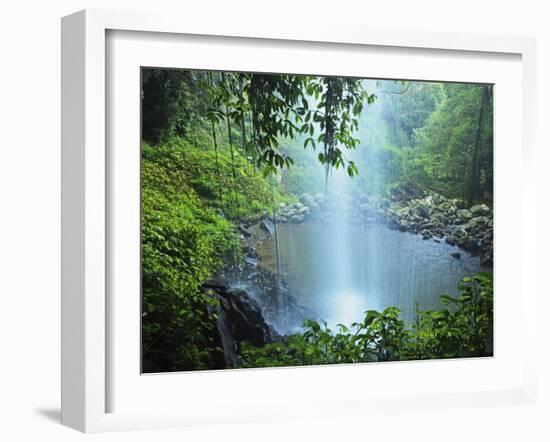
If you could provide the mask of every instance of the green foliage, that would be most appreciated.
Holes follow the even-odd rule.
[[[222,73],[176,70],[143,69],[142,92],[143,100],[142,137],[155,144],[165,141],[172,136],[185,136],[193,125],[209,122],[214,132],[216,125],[227,125],[230,144],[232,149],[232,122],[240,127],[242,153],[250,158],[263,172],[265,176],[276,173],[293,165],[293,159],[280,150],[279,141],[285,137],[293,138],[298,134],[307,135],[303,146],[315,148],[318,142],[323,148],[318,157],[319,161],[328,167],[347,167],[348,173],[352,176],[359,172],[354,162],[345,158],[342,148],[354,149],[360,141],[352,135],[359,128],[357,119],[365,103],[372,104],[376,98],[364,91],[360,79],[333,77],[319,77],[286,74]],[[247,130],[252,133],[247,138]]]
[[[413,335],[414,339],[410,341],[409,348],[410,356],[415,359],[429,359],[439,357],[454,358],[461,357],[484,356],[491,353],[492,345],[493,315],[493,284],[492,273],[481,272],[472,277],[464,278],[458,286],[461,294],[456,298],[446,295],[441,297],[442,303],[446,306],[443,310],[419,312]]]
[[[492,168],[493,136],[492,95],[480,123],[480,112],[483,108],[484,93],[489,86],[454,84],[445,84],[442,89],[443,93],[442,99],[435,110],[428,118],[425,126],[415,130],[416,148],[410,152],[407,164],[407,179],[433,188],[441,189],[447,196],[467,198],[472,191],[472,181],[477,182],[474,199],[488,199],[492,194]],[[476,166],[473,173],[477,176],[472,177],[472,162]],[[480,131],[479,145],[477,145],[478,130]]]
[[[266,367],[296,365],[309,365],[425,359],[487,356],[492,354],[493,304],[493,286],[491,273],[479,273],[470,278],[464,278],[458,285],[460,293],[458,297],[442,296],[441,300],[445,307],[438,311],[418,311],[416,324],[409,328],[400,317],[400,310],[396,307],[390,307],[381,312],[370,310],[365,312],[364,320],[359,323],[353,323],[350,328],[340,324],[335,332],[323,324],[311,320],[305,321],[303,333],[289,336],[279,342],[271,343],[259,348],[244,344],[242,351],[245,367]]]
[[[442,83],[396,81],[392,83],[379,81],[379,86],[383,89],[378,93],[383,96],[384,104],[381,111],[381,116],[387,127],[387,141],[398,148],[412,147],[415,143],[415,130],[424,126],[427,120],[434,110],[441,99]]]
[[[240,176],[238,182],[232,183],[228,151],[219,152],[220,169],[216,169],[212,150],[200,149],[181,139],[171,139],[164,144],[154,147],[144,144],[142,164],[142,233],[143,367],[144,371],[167,371],[212,368],[220,365],[221,351],[215,341],[215,317],[208,312],[214,306],[211,298],[199,289],[204,280],[222,268],[240,259],[241,245],[232,223],[221,215],[220,209],[232,216],[243,218],[257,216],[267,208],[272,196],[269,185],[255,173],[249,162],[238,156],[236,163]],[[224,190],[234,189],[220,200],[218,193],[218,178]],[[240,205],[235,206],[235,197]]]
[[[313,96],[317,102],[316,109],[310,110],[306,99],[302,98],[302,106],[297,108],[298,115],[303,116],[300,132],[309,135],[304,142],[304,148],[307,148],[310,143],[314,150],[318,142],[324,147],[318,156],[320,163],[326,166],[327,175],[330,167],[347,167],[348,176],[355,176],[359,171],[354,161],[346,160],[343,150],[338,146],[344,146],[348,149],[354,149],[361,141],[353,135],[359,128],[358,118],[362,111],[365,103],[372,104],[376,97],[367,93],[363,88],[363,84],[360,79],[340,77],[312,77],[306,88],[308,95]],[[320,132],[315,140],[314,135],[316,127]]]
[[[193,135],[193,141],[176,138],[171,139],[159,146],[152,147],[145,144],[143,148],[143,155],[144,161],[154,162],[166,170],[178,175],[183,182],[192,189],[205,205],[216,210],[230,220],[244,220],[257,218],[271,209],[273,197],[271,186],[266,180],[255,171],[253,165],[244,157],[236,152],[232,160],[228,147],[225,143],[220,146],[217,153],[208,145],[204,147],[196,147],[195,142],[207,139],[203,131],[195,131]],[[233,167],[235,168],[237,180],[233,178]]]
[[[144,140],[156,144],[164,141],[173,136],[185,136],[189,126],[188,122],[199,120],[206,111],[205,91],[198,87],[199,75],[198,71],[187,71],[176,69],[143,69],[141,82],[142,100],[142,136]]]

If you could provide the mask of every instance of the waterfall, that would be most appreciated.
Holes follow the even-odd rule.
[[[275,186],[275,177],[271,176],[272,200],[273,233],[275,252],[276,268],[275,281],[275,285],[276,307],[278,310],[284,324],[287,320],[287,316],[288,310],[287,299],[282,292],[283,290],[283,286],[281,278],[281,263],[279,245],[278,227]]]
[[[277,311],[271,316],[276,319],[277,331],[283,334],[296,332],[301,323],[290,320],[292,309],[299,305],[307,310],[310,319],[324,320],[332,330],[340,323],[347,325],[364,320],[364,311],[371,309],[380,311],[391,306],[400,307],[404,320],[411,324],[415,321],[417,309],[440,309],[440,294],[457,294],[455,282],[480,270],[479,257],[463,254],[461,259],[454,259],[451,255],[459,250],[455,246],[436,239],[424,240],[421,235],[393,229],[386,221],[387,210],[390,205],[388,187],[394,180],[394,172],[389,166],[387,128],[381,117],[385,102],[381,99],[364,110],[360,120],[359,131],[360,145],[353,151],[345,150],[346,159],[355,161],[359,170],[359,176],[349,177],[345,168],[327,168],[317,160],[318,151],[300,150],[301,182],[293,191],[300,199],[300,203],[289,204],[283,212],[278,213],[275,204],[276,180],[272,180],[273,233],[265,247],[260,248],[260,260],[276,279],[275,286],[266,296]],[[305,205],[312,207],[300,215]]]

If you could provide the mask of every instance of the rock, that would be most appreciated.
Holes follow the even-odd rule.
[[[248,265],[254,268],[257,267],[258,263],[258,259],[251,256],[245,256],[243,259]]]
[[[327,202],[326,196],[320,193],[317,193],[314,197],[315,203],[320,206],[322,206],[326,204]]]
[[[312,212],[315,211],[319,210],[319,204],[316,203],[318,202],[313,201],[308,207]]]
[[[301,203],[306,206],[311,206],[309,205],[315,204],[315,198],[311,195],[307,193],[303,193],[299,198],[300,203]]]
[[[300,223],[304,221],[305,219],[306,218],[302,215],[300,214],[296,214],[292,216],[291,215],[290,219],[289,219],[291,223]]]
[[[234,367],[240,363],[239,348],[241,342],[245,341],[255,346],[262,346],[279,338],[274,331],[266,322],[262,314],[259,304],[242,289],[229,289],[224,286],[204,284],[203,289],[209,290],[218,301],[219,305],[216,310],[217,316],[216,322],[218,334],[217,340],[223,350],[225,367]]]
[[[245,237],[249,237],[252,235],[250,231],[242,224],[241,223],[238,227],[239,232]]]
[[[451,245],[455,245],[456,243],[453,239],[448,236],[445,238],[445,242]]]
[[[432,237],[432,232],[431,232],[428,230],[422,230],[420,233],[422,237],[423,240],[426,240]]]
[[[391,201],[386,198],[380,198],[377,202],[378,207],[385,209],[389,208],[391,205]]]
[[[479,241],[473,238],[466,238],[468,239],[464,241],[460,244],[459,242],[459,245],[465,250],[473,254],[473,255],[477,255],[480,251],[480,245]]]
[[[447,224],[448,224],[448,220],[446,216],[445,215],[441,213],[436,213],[438,214],[433,215],[432,220],[434,221],[441,227]]]
[[[482,216],[478,216],[471,219],[464,225],[464,229],[469,230],[475,229],[476,228],[485,226],[487,223],[487,218],[486,218]]]
[[[453,258],[458,259],[459,259],[461,258],[461,254],[457,252],[452,253],[450,254]]]
[[[432,206],[431,205],[424,202],[425,203],[420,202],[422,203],[418,203],[418,205],[414,206],[414,212],[418,217],[425,218],[429,218],[431,214],[432,210]]]
[[[286,209],[287,207],[286,203],[282,202],[279,205],[279,209],[282,210]]]
[[[459,209],[463,209],[465,206],[465,204],[463,200],[459,199],[453,199],[451,200],[455,207],[457,207]]]
[[[490,214],[491,213],[491,209],[485,204],[478,204],[480,205],[475,205],[470,208],[470,212],[475,216],[485,216]]]
[[[256,247],[249,245],[244,247],[244,252],[245,254],[254,258],[257,258],[258,256],[258,252]]]
[[[480,265],[483,267],[492,267],[493,265],[493,253],[491,248],[490,252],[483,253],[480,257]]]
[[[260,223],[260,227],[270,235],[272,235],[274,232],[275,227],[273,222],[268,218],[263,218]]]
[[[435,193],[433,194],[432,195],[432,199],[434,204],[439,206],[440,205],[446,201],[445,197],[442,196],[442,195]]]
[[[468,210],[464,209],[459,209],[461,210],[457,210],[456,215],[458,219],[459,220],[464,223],[468,221],[473,218],[473,214]]]
[[[444,212],[448,215],[454,215],[456,212],[456,208],[452,202],[448,200],[443,202],[439,205],[439,209]]]
[[[463,228],[461,227],[456,229],[451,233],[450,238],[453,241],[460,247],[463,247],[469,239],[467,231]]]

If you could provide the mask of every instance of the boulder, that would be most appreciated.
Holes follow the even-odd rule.
[[[493,254],[492,249],[488,252],[486,252],[480,255],[480,263],[482,267],[492,267],[493,265]]]
[[[465,209],[461,209],[456,211],[456,217],[463,223],[467,222],[474,217],[473,216],[473,215],[469,210]]]
[[[433,235],[431,231],[427,230],[422,230],[420,233],[422,237],[423,240],[426,240],[432,237]]]
[[[215,310],[217,317],[216,321],[217,331],[216,339],[223,351],[224,362],[226,368],[233,367],[240,363],[239,348],[241,342],[246,341],[255,346],[262,346],[279,338],[274,331],[266,322],[262,314],[259,304],[242,289],[233,289],[220,285],[204,284],[203,289],[208,290],[218,301],[218,306]]]
[[[478,216],[471,219],[464,225],[464,229],[469,230],[471,230],[480,227],[484,227],[487,223],[487,219],[482,216]]]
[[[301,214],[295,214],[289,218],[289,221],[292,223],[300,223],[304,221],[305,220],[305,216]]]
[[[270,235],[272,235],[274,232],[275,227],[273,222],[268,218],[264,218],[260,223],[260,227]]]
[[[315,198],[311,195],[307,193],[303,193],[299,198],[300,203],[301,203],[306,206],[309,206],[315,203]]]
[[[453,204],[456,208],[461,209],[465,208],[465,204],[463,200],[459,199],[453,199],[451,200]]]
[[[453,258],[458,259],[462,258],[461,257],[461,254],[457,252],[454,252],[450,254]]]
[[[314,195],[314,199],[315,201],[318,205],[322,205],[326,204],[327,200],[325,196],[326,195],[320,194],[322,193],[318,193]]]
[[[475,205],[470,208],[470,212],[475,216],[486,216],[490,214],[491,213],[491,209],[485,204],[478,204],[480,205]]]
[[[429,218],[432,212],[433,206],[431,203],[431,200],[421,200],[421,201],[417,203],[414,207],[414,212],[418,217],[425,218]]]
[[[477,255],[480,251],[480,243],[477,239],[473,238],[468,238],[461,244],[459,244],[463,249],[473,254],[473,255]]]
[[[239,232],[245,237],[249,237],[253,234],[242,224],[241,223],[238,227]]]
[[[460,247],[462,247],[466,244],[469,239],[467,231],[463,228],[458,228],[450,235],[450,239],[456,244]]]
[[[445,238],[445,242],[451,245],[455,245],[456,243],[453,239],[448,236]]]
[[[455,211],[456,213],[456,208],[452,202],[453,201],[446,200],[439,205],[439,209],[449,215],[454,215]]]

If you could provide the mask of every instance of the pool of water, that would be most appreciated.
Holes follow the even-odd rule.
[[[362,319],[366,309],[382,310],[390,306],[399,306],[406,321],[412,323],[415,317],[415,304],[421,309],[441,309],[439,296],[443,294],[457,295],[456,285],[462,277],[472,275],[480,270],[479,259],[441,240],[437,242],[432,239],[425,240],[419,235],[393,230],[383,224],[355,225],[348,223],[335,223],[305,222],[300,224],[279,224],[277,230],[280,272],[288,285],[289,292],[302,305],[316,314],[318,319],[323,319],[332,327],[339,323],[349,324]],[[259,249],[261,266],[273,272],[277,269],[274,237],[263,243]],[[460,253],[460,259],[453,257],[451,253]]]

